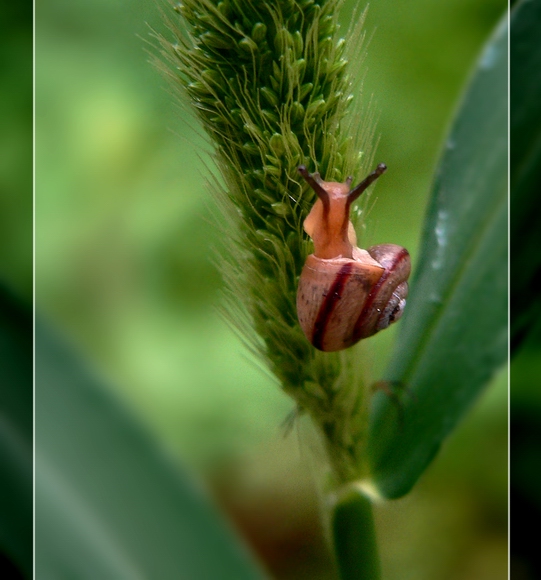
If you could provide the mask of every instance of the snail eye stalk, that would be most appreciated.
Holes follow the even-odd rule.
[[[356,186],[352,189],[348,195],[348,200],[350,204],[354,201],[375,181],[387,170],[387,166],[383,163],[380,163],[375,170],[371,173],[362,181]]]

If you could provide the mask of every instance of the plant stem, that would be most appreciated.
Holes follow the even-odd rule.
[[[332,531],[335,547],[335,551],[340,573],[341,580],[379,580],[381,576],[371,501],[357,488],[350,486],[341,496],[334,506],[332,516]]]

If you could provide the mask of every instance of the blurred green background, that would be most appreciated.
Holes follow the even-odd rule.
[[[4,7],[0,25],[0,41],[2,49],[0,53],[0,255],[0,282],[6,281],[29,301],[32,293],[32,95],[32,3],[10,3]]]
[[[285,439],[282,424],[293,405],[268,374],[256,364],[218,314],[220,279],[213,262],[229,242],[219,237],[211,221],[217,210],[205,184],[210,164],[206,141],[172,96],[166,82],[150,63],[147,51],[155,53],[150,29],[164,31],[157,3],[149,0],[51,0],[37,5],[36,62],[36,303],[38,311],[70,338],[87,360],[118,390],[119,394],[171,453],[203,476],[277,578],[333,578],[333,568],[323,543],[303,425]],[[366,24],[370,41],[363,71],[365,99],[374,94],[381,140],[376,157],[390,167],[376,191],[377,199],[362,243],[394,242],[409,247],[415,260],[426,200],[443,139],[477,53],[506,8],[505,0],[413,0],[403,3],[381,0],[371,4]],[[376,519],[385,579],[490,579],[507,578],[507,373],[505,368],[448,443],[425,477],[408,497],[376,507]],[[28,263],[20,260],[29,227],[27,202],[21,196],[11,203],[5,229],[0,276],[29,298]],[[368,341],[374,359],[369,373],[376,379],[384,366],[393,330]],[[354,3],[347,1],[341,17],[346,29]]]
[[[32,554],[32,431],[33,425],[32,402],[32,329],[31,306],[33,282],[32,277],[32,216],[33,150],[32,121],[33,99],[32,2],[22,2],[3,5],[0,21],[0,433],[0,576],[7,578],[19,578],[15,559],[31,562]],[[14,299],[13,294],[18,294],[23,300]]]
[[[541,561],[537,542],[520,522],[537,521],[541,516],[541,400],[540,396],[541,326],[541,303],[539,291],[541,256],[538,251],[541,240],[541,151],[539,147],[539,134],[541,130],[541,110],[538,105],[541,98],[541,46],[539,42],[541,31],[541,2],[513,1],[510,43],[510,136],[510,191],[511,211],[510,230],[512,255],[510,275],[511,285],[511,353],[513,357],[510,371],[511,383],[510,427],[512,436],[510,502],[513,512],[513,541],[511,547],[511,576],[516,579],[530,580],[541,576]]]

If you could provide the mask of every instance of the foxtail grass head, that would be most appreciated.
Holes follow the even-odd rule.
[[[297,405],[310,414],[324,436],[336,476],[343,480],[359,476],[366,423],[366,401],[357,353],[332,354],[319,352],[307,341],[297,319],[296,304],[297,285],[306,258],[314,249],[302,226],[316,196],[296,170],[301,165],[318,172],[329,181],[344,182],[349,175],[365,176],[371,161],[374,136],[373,116],[360,100],[364,13],[356,13],[346,38],[341,38],[337,15],[341,0],[278,0],[272,3],[243,0],[186,0],[174,8],[177,14],[168,20],[175,40],[159,38],[168,62],[167,73],[207,133],[222,180],[212,188],[225,218],[224,234],[230,242],[221,260],[225,289],[224,305],[228,319],[241,331],[249,346],[262,358]]]

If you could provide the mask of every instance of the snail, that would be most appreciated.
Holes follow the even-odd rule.
[[[351,190],[352,177],[348,177],[344,183],[324,182],[318,173],[310,174],[304,165],[298,166],[298,171],[319,197],[304,222],[304,230],[313,239],[314,253],[308,256],[300,276],[297,294],[297,312],[300,325],[304,333],[313,346],[322,351],[337,351],[347,348],[387,327],[401,317],[405,306],[408,289],[407,281],[411,267],[409,253],[405,248],[392,244],[375,245],[366,250],[357,247],[355,231],[349,217],[351,204],[388,168],[382,163],[360,183]]]

